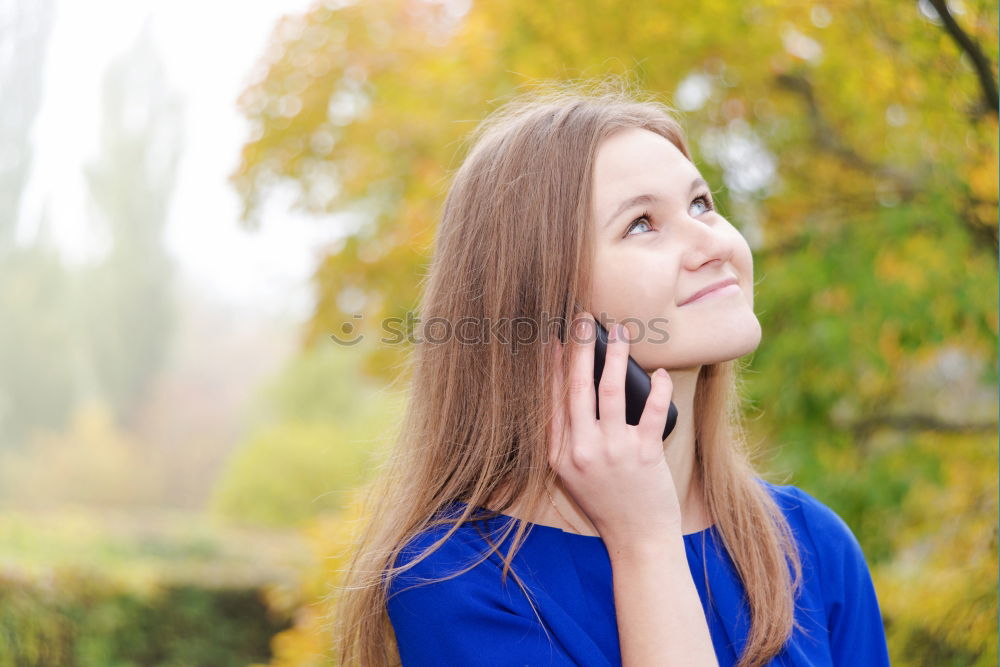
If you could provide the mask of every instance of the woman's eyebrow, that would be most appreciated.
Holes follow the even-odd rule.
[[[646,204],[658,202],[659,198],[652,194],[642,194],[630,198],[623,201],[616,211],[610,217],[605,224],[605,227],[609,226],[621,213],[629,208],[638,204]],[[697,177],[692,182],[689,189],[689,195],[702,186],[707,186],[708,184],[703,178]]]

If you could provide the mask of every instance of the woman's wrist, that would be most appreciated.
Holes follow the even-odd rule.
[[[679,527],[675,533],[671,532],[653,537],[616,536],[602,537],[613,565],[620,563],[624,564],[637,565],[652,562],[663,564],[671,562],[682,563],[686,566],[686,550],[682,534]]]

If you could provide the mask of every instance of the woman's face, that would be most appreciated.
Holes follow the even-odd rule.
[[[697,182],[701,174],[670,140],[645,129],[629,128],[613,133],[600,146],[595,160],[592,209],[596,250],[590,312],[602,322],[626,322],[633,338],[629,353],[650,373],[657,368],[686,369],[736,358],[755,350],[761,339],[761,328],[753,310],[753,276],[752,255],[744,237],[716,211],[707,185]],[[720,289],[694,301],[686,302],[699,291],[725,279],[734,279],[736,285]]]

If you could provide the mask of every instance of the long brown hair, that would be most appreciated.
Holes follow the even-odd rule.
[[[593,256],[591,206],[593,165],[600,142],[617,130],[638,126],[664,136],[691,160],[684,134],[670,107],[615,77],[603,80],[552,84],[521,94],[496,109],[470,134],[471,147],[452,178],[419,308],[420,323],[410,365],[408,405],[394,447],[366,489],[363,525],[341,588],[334,594],[335,636],[340,663],[368,666],[399,664],[385,604],[389,578],[419,562],[486,506],[499,513],[520,501],[532,516],[544,499],[544,488],[556,477],[547,460],[547,429],[554,407],[548,388],[554,371],[545,345],[522,340],[508,327],[505,335],[488,335],[474,341],[432,332],[433,325],[454,326],[468,317],[474,322],[558,322],[552,334],[567,340],[562,324],[572,320],[575,302],[587,303]],[[781,511],[758,480],[741,424],[738,359],[701,367],[694,400],[697,471],[703,482],[706,506],[744,584],[751,613],[751,630],[739,667],[762,665],[779,652],[792,632],[801,568],[795,540]],[[422,530],[448,523],[448,533],[403,568],[393,567],[403,547]],[[524,538],[525,521],[510,523],[500,542],[517,526],[502,577]],[[467,503],[459,518],[438,518],[454,500]]]

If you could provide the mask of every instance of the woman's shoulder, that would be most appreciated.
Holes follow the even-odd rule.
[[[789,484],[775,484],[762,479],[757,480],[766,488],[791,524],[807,531],[814,542],[830,542],[855,541],[855,537],[849,526],[834,510],[811,494],[799,487]]]
[[[762,481],[788,519],[800,547],[805,547],[804,564],[806,584],[822,595],[834,664],[890,665],[880,608],[872,577],[861,546],[847,523],[828,506],[807,492],[792,485],[777,485]]]
[[[779,485],[760,480],[769,491],[786,516],[800,547],[805,547],[807,557],[821,574],[821,580],[831,596],[839,587],[849,587],[863,582],[870,576],[864,552],[852,529],[834,510],[811,494],[794,485]]]
[[[397,560],[397,565],[412,565],[393,577],[389,585],[386,607],[403,665],[564,665],[581,664],[566,652],[566,637],[554,643],[551,630],[542,620],[547,597],[539,596],[537,609],[525,596],[519,580],[525,573],[519,563],[511,567],[512,577],[502,578],[499,554],[490,552],[493,544],[502,548],[506,540],[499,540],[510,521],[495,515],[489,518],[467,520],[456,527],[454,519],[447,525],[430,525],[407,540]],[[592,640],[577,634],[578,641],[594,646]]]
[[[490,542],[496,542],[497,520],[478,520],[466,521],[455,527],[455,523],[461,514],[464,504],[455,502],[451,504],[435,516],[435,520],[444,519],[443,523],[434,524],[419,531],[405,542],[393,564],[398,568],[414,563],[394,577],[392,589],[416,583],[423,583],[461,573],[461,582],[469,583],[485,575],[483,567],[477,567],[492,550]],[[470,571],[462,572],[471,567]]]

